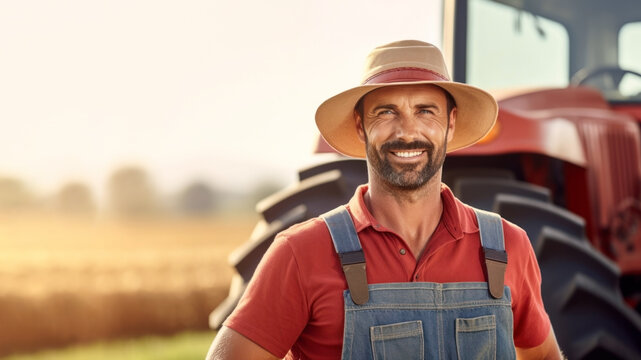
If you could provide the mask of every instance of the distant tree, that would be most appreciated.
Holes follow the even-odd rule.
[[[77,182],[71,182],[62,186],[56,195],[55,202],[56,209],[61,212],[69,214],[86,215],[90,215],[95,212],[96,208],[91,191],[87,185]]]
[[[133,166],[128,166],[116,170],[111,176],[108,183],[108,197],[111,209],[116,215],[124,217],[143,217],[153,215],[158,213],[158,200],[154,189],[150,181],[146,171],[139,167]]]
[[[25,209],[34,205],[34,198],[22,181],[16,178],[10,177],[0,177],[0,210],[12,210]]]
[[[190,215],[207,215],[212,213],[216,207],[216,194],[210,185],[202,181],[194,181],[185,187],[180,193],[178,197],[178,204],[180,212]]]
[[[256,184],[249,194],[249,200],[252,207],[262,200],[283,189],[284,185],[274,180],[270,179],[265,179]]]

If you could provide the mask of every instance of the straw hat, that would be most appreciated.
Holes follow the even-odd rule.
[[[362,158],[366,157],[365,147],[358,137],[354,120],[354,109],[359,99],[369,92],[378,88],[397,85],[431,84],[439,86],[449,92],[455,100],[457,107],[456,129],[453,138],[446,148],[448,152],[472,145],[489,132],[496,120],[498,110],[498,106],[492,95],[476,87],[451,81],[441,51],[431,44],[415,40],[406,40],[392,43],[375,48],[367,57],[363,79],[360,85],[330,98],[320,105],[316,113],[316,124],[327,143],[341,153],[349,156]]]

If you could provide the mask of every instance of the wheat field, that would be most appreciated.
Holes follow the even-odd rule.
[[[123,222],[112,219],[95,220],[40,214],[0,214],[0,356],[8,354],[114,338],[124,338],[149,334],[169,334],[187,330],[207,329],[208,313],[226,297],[233,270],[227,263],[229,253],[248,239],[256,220],[254,215],[216,217],[204,219],[171,218]]]

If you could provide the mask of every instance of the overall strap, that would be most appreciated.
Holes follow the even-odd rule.
[[[365,258],[354,224],[348,211],[345,206],[341,206],[320,216],[325,222],[329,230],[335,249],[339,256],[341,263],[347,282],[351,297],[355,304],[361,305],[367,302],[369,298],[368,286],[367,282]]]
[[[479,225],[481,244],[483,248],[484,254],[488,285],[491,296],[497,299],[501,298],[503,294],[505,272],[507,264],[507,254],[505,250],[503,230],[501,218],[497,214],[477,209],[474,209],[477,219]]]

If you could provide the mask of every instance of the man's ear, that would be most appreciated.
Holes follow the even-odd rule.
[[[361,117],[358,111],[354,110],[353,115],[354,113],[354,124],[356,128],[357,134],[360,141],[365,144],[366,142],[366,138],[365,133],[363,127],[363,122]]]
[[[455,130],[456,119],[457,115],[457,108],[453,107],[449,115],[448,127],[448,131],[447,142],[449,143],[453,138]]]

